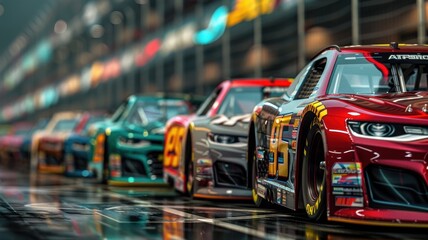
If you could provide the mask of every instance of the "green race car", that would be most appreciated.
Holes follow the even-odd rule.
[[[100,182],[108,183],[110,185],[150,185],[165,184],[163,178],[163,157],[164,135],[165,125],[168,119],[174,116],[188,114],[194,110],[201,101],[195,98],[185,95],[174,96],[162,94],[156,95],[133,95],[127,98],[119,107],[110,119],[93,125],[90,131],[89,169]]]

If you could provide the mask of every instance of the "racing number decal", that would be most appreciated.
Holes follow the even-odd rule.
[[[269,159],[268,176],[270,177],[274,177],[276,176],[276,172],[277,146],[278,137],[280,125],[280,120],[277,116],[273,122],[272,127],[270,139],[269,150]]]
[[[284,127],[289,125],[291,119],[291,115],[276,117],[273,122],[270,139],[269,150],[269,164],[268,173],[269,177],[288,178],[288,164],[289,160],[288,158],[289,142],[284,140],[282,136]]]
[[[288,178],[288,161],[289,163],[288,154],[289,144],[288,142],[283,140],[282,136],[283,132],[283,130],[282,130],[284,125],[282,125],[279,137],[277,165],[278,165],[278,177],[281,178]],[[290,119],[291,118],[288,118],[288,122]]]
[[[185,128],[186,127],[180,126],[173,126],[173,127],[169,129],[165,143],[164,158],[165,156],[164,162],[164,166],[167,167],[177,168],[179,164],[179,159],[181,155],[182,147],[182,142],[184,138]]]

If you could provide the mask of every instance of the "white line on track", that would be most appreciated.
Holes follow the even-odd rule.
[[[163,211],[194,220],[201,222],[210,224],[245,234],[264,239],[279,239],[279,235],[274,235],[267,233],[264,231],[260,231],[242,226],[230,223],[225,222],[220,219],[214,219],[203,217],[168,207],[160,205],[156,207]],[[143,204],[150,205],[151,203],[147,201],[144,201],[130,197],[129,197],[114,193],[110,193],[112,197],[116,197],[120,198],[139,204]],[[296,238],[284,237],[282,235],[281,239],[288,240],[294,239]],[[278,216],[278,214],[268,214],[268,216]],[[217,210],[221,210],[221,208],[212,208]],[[283,217],[288,215],[279,215]],[[203,206],[199,208],[204,209]],[[251,216],[250,219],[255,217]],[[229,218],[223,218],[226,219],[231,219]],[[173,207],[176,208],[176,206]],[[262,218],[262,216],[259,217]]]
[[[266,232],[227,222],[225,221],[236,220],[243,220],[259,218],[278,217],[291,217],[283,214],[276,214],[270,210],[256,209],[246,210],[248,209],[226,208],[188,206],[166,205],[154,204],[150,201],[146,201],[112,192],[102,192],[103,195],[115,198],[126,200],[139,205],[129,206],[117,206],[106,209],[107,210],[113,210],[122,207],[124,208],[129,207],[146,207],[153,208],[185,218],[184,222],[198,222],[210,224],[241,233],[264,239],[294,239],[294,237],[279,236],[275,234],[270,234]],[[209,211],[229,211],[253,213],[266,213],[253,216],[242,216],[232,217],[216,218],[214,219],[184,212],[178,209],[206,210]],[[87,209],[59,206],[52,206],[52,203],[35,203],[24,205],[27,207],[37,208],[47,210],[85,210]],[[30,192],[42,192],[59,190],[63,190],[72,186],[63,186],[61,187],[53,187],[48,189],[44,188],[38,188],[30,190]],[[99,211],[94,211],[98,214],[106,218],[117,222],[118,220],[104,214]],[[0,188],[0,190],[5,190],[9,188]]]

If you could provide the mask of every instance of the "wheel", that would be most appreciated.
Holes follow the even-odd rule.
[[[252,185],[251,183],[252,189],[251,193],[252,192],[254,204],[258,207],[268,207],[268,202],[257,194],[257,178],[259,175],[257,169],[257,150],[254,150],[253,157],[252,156],[253,160],[251,166],[251,179]]]
[[[317,118],[314,118],[310,125],[304,148],[302,167],[302,192],[304,207],[309,218],[314,221],[324,221],[326,218],[326,183],[325,160],[324,158],[325,154],[323,146],[323,142],[321,132],[321,124]]]
[[[185,161],[185,165],[186,189],[186,194],[191,197],[193,197],[194,189],[194,169],[193,156],[192,145],[190,135],[191,137],[190,132],[189,132],[186,139],[185,152],[184,157]]]
[[[109,157],[108,140],[109,140],[108,136],[105,136],[104,147],[103,158],[102,165],[101,170],[102,168],[101,183],[103,184],[107,184],[110,177]]]
[[[103,171],[101,183],[105,184],[109,182],[108,181],[110,177],[110,172],[108,167],[106,168],[104,168]]]
[[[194,187],[193,163],[193,162],[194,161],[190,160],[187,165],[186,184],[186,189],[188,196],[193,197]]]

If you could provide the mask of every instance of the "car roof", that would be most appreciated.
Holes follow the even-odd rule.
[[[388,52],[392,53],[409,52],[427,52],[428,54],[428,45],[416,44],[398,44],[394,42],[387,44],[358,45],[342,46],[333,45],[326,48],[321,51],[320,53],[325,51],[328,50],[335,50],[339,52],[347,53],[352,52]],[[318,53],[316,56],[319,55]]]
[[[271,77],[273,78],[249,78],[233,79],[229,80],[232,87],[241,86],[255,86],[259,85],[268,86],[289,85],[293,79],[291,78],[275,78]]]
[[[194,96],[189,94],[173,93],[168,93],[159,92],[155,93],[139,94],[135,94],[128,96],[131,97],[132,97],[140,99],[154,99],[152,100],[159,99],[164,99],[185,100],[189,100],[194,98]]]

